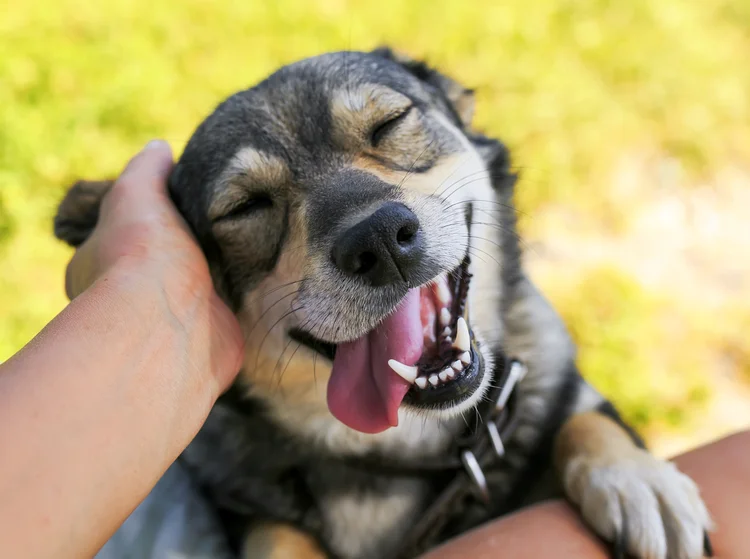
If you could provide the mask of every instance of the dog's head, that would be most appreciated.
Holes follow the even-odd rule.
[[[498,338],[496,318],[500,310],[503,216],[509,215],[492,184],[509,188],[512,182],[503,145],[469,131],[473,108],[473,93],[423,64],[399,58],[387,49],[368,53],[341,52],[319,56],[284,67],[258,85],[229,98],[196,130],[170,177],[170,193],[204,248],[218,289],[236,312],[245,331],[247,351],[243,374],[252,391],[272,406],[311,404],[327,386],[328,409],[345,424],[362,432],[380,432],[398,423],[399,410],[455,415],[478,403],[492,378],[490,337]],[[65,215],[58,215],[58,235],[64,237]]]

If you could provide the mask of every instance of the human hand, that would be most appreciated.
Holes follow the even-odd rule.
[[[230,383],[240,366],[243,342],[239,325],[235,317],[215,292],[205,258],[187,226],[168,196],[166,181],[173,164],[171,150],[165,142],[153,141],[132,159],[104,197],[99,212],[97,224],[90,236],[77,250],[66,270],[66,293],[72,300],[105,276],[126,281],[115,281],[115,287],[128,296],[139,297],[155,292],[164,309],[183,329],[208,340],[206,366],[216,375],[221,390]]]

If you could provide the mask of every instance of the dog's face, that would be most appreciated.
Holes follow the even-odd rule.
[[[374,433],[396,425],[400,413],[431,411],[441,417],[457,414],[479,402],[492,377],[491,355],[480,325],[496,328],[501,252],[488,159],[497,157],[503,147],[467,133],[472,110],[472,93],[420,64],[396,60],[389,50],[370,53],[338,53],[325,55],[284,67],[264,82],[227,100],[196,130],[170,180],[171,193],[203,244],[221,291],[234,306],[246,333],[247,351],[243,374],[255,393],[274,406],[313,405],[327,385],[328,408],[342,422],[358,431]]]

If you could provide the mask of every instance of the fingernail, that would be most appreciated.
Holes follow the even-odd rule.
[[[152,140],[148,142],[144,148],[144,151],[146,151],[159,148],[163,148],[168,144],[162,140]]]

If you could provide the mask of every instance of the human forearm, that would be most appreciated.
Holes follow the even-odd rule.
[[[212,321],[210,306],[205,296],[175,301],[147,274],[115,267],[67,307],[35,340],[0,369],[0,484],[0,557],[79,557],[92,555],[146,494],[199,428],[221,388],[208,369],[213,365],[208,328]]]
[[[454,540],[426,555],[423,559],[457,559],[467,557],[475,559],[494,559],[500,557],[527,559],[554,557],[558,559],[604,559],[608,556],[606,548],[584,525],[575,511],[564,501],[550,501],[522,510],[512,515],[485,525]],[[750,540],[747,536],[747,518],[750,513],[750,430],[726,438],[692,451],[675,459],[676,465],[699,485],[717,528],[711,536],[715,557],[730,558],[750,558]]]

